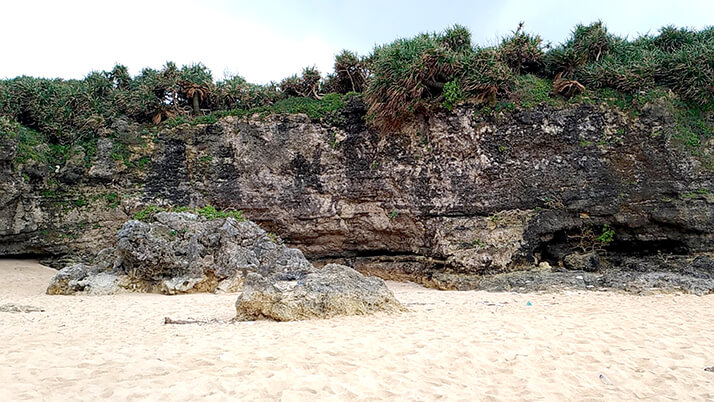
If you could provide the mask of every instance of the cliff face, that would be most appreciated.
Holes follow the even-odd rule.
[[[666,109],[649,104],[636,116],[613,108],[583,104],[557,109],[544,107],[483,115],[468,108],[428,117],[392,134],[378,134],[366,128],[364,105],[355,97],[332,124],[314,122],[304,115],[256,115],[249,118],[225,117],[214,124],[177,126],[152,134],[121,121],[98,143],[96,156],[86,165],[80,148],[64,164],[44,173],[32,160],[21,165],[14,161],[14,143],[6,139],[0,152],[0,255],[30,254],[56,257],[89,255],[108,245],[119,226],[143,205],[212,205],[243,210],[246,216],[282,237],[318,263],[341,262],[386,278],[409,279],[444,288],[499,288],[519,286],[510,272],[522,271],[538,265],[599,272],[598,281],[582,286],[607,286],[607,272],[693,272],[696,278],[714,281],[714,264],[707,254],[714,252],[714,173],[706,162],[711,156],[712,138],[694,153],[669,135],[676,123]],[[115,137],[129,144],[129,163],[117,162]],[[483,281],[485,273],[508,279],[494,287]]]

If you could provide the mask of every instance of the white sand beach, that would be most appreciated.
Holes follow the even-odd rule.
[[[411,284],[389,282],[398,299],[408,306],[411,312],[299,322],[214,323],[202,325],[164,325],[164,317],[229,320],[233,317],[236,295],[201,294],[174,296],[131,294],[108,296],[48,296],[43,293],[55,271],[32,261],[4,260],[0,262],[0,306],[10,303],[44,308],[44,312],[0,313],[0,401],[29,400],[423,400],[714,400],[714,374],[703,369],[714,364],[714,295],[701,297],[675,294],[641,296],[606,292],[572,292],[537,294],[438,291]]]

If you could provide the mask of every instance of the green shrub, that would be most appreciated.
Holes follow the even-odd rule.
[[[119,206],[120,202],[120,198],[117,192],[111,192],[107,194],[106,194],[105,198],[106,204],[109,208],[113,209]]]
[[[219,110],[242,109],[246,110],[263,106],[270,105],[284,98],[286,95],[279,91],[277,84],[271,83],[264,86],[248,83],[243,77],[235,76],[218,82],[215,91],[209,95],[208,101],[212,110]]]
[[[532,36],[522,31],[524,22],[521,22],[516,30],[511,36],[503,39],[498,49],[499,55],[502,61],[512,69],[515,74],[526,74],[530,73],[535,74],[541,73],[545,65],[545,55],[543,51],[542,39],[538,35]]]
[[[422,34],[410,39],[400,39],[388,45],[377,47],[372,56],[372,66],[373,75],[367,87],[366,94],[370,117],[376,126],[385,130],[398,129],[402,123],[417,114],[428,113],[432,105],[441,103],[444,86],[450,82],[457,82],[464,96],[477,101],[492,100],[498,92],[508,92],[511,76],[510,71],[499,59],[493,49],[475,49],[471,46],[470,34],[466,28],[457,25],[439,34]]]
[[[672,137],[684,145],[687,150],[694,156],[702,156],[702,144],[706,141],[714,137],[714,110],[714,102],[704,105],[700,105],[696,103],[679,101],[675,100],[673,106],[676,123]],[[711,161],[706,162],[711,164]]]
[[[699,32],[669,27],[663,28],[658,36],[652,37],[645,36],[629,41],[610,35],[601,22],[586,26],[578,25],[569,40],[562,45],[548,52],[546,56],[548,74],[555,74],[561,72],[567,77],[576,79],[590,89],[609,88],[628,94],[636,94],[660,86],[670,88],[684,99],[701,104],[710,102],[714,93],[714,30],[710,28]]]
[[[338,94],[328,94],[323,96],[320,100],[294,97],[285,99],[277,102],[272,106],[260,109],[256,109],[255,112],[266,112],[278,114],[291,114],[302,113],[306,114],[312,119],[320,119],[326,117],[329,113],[334,112],[344,107],[342,96]]]
[[[346,50],[336,56],[333,73],[324,80],[314,67],[305,68],[299,76],[288,77],[278,84],[254,85],[237,76],[214,82],[211,72],[201,64],[182,66],[169,62],[159,69],[146,68],[133,78],[125,66],[118,64],[109,71],[96,71],[79,80],[46,79],[23,76],[0,81],[0,117],[6,132],[18,138],[18,161],[35,160],[48,165],[65,159],[65,151],[79,145],[85,148],[87,162],[95,154],[98,134],[114,133],[114,123],[121,119],[145,125],[213,124],[224,115],[243,116],[255,113],[305,113],[314,119],[330,118],[343,104],[341,97],[330,93],[365,92],[369,120],[380,130],[397,130],[405,120],[462,102],[492,106],[499,102],[510,101],[526,107],[546,101],[545,84],[527,74],[551,81],[560,73],[561,82],[581,91],[581,83],[589,92],[573,101],[587,101],[594,92],[611,89],[632,98],[657,89],[673,90],[683,101],[704,107],[712,102],[714,91],[714,27],[698,31],[668,26],[655,35],[626,40],[610,34],[600,21],[589,25],[577,25],[566,42],[547,50],[538,36],[525,33],[522,24],[496,47],[479,48],[472,45],[469,30],[457,25],[439,33],[423,34],[376,47],[371,55],[363,57]],[[537,84],[532,93],[524,92],[523,84]],[[123,151],[114,155],[129,163]],[[118,138],[117,143],[129,143]]]
[[[450,110],[460,101],[463,100],[463,94],[460,88],[458,83],[455,81],[451,81],[445,84],[443,92],[444,99],[443,103],[444,107]]]
[[[471,34],[467,27],[459,25],[454,25],[454,26],[444,31],[443,34],[436,36],[436,40],[439,44],[443,45],[452,51],[458,53],[466,53],[472,50],[471,38]]]
[[[319,92],[320,86],[321,76],[318,70],[314,66],[304,68],[301,76],[295,75],[282,80],[279,85],[280,90],[288,97],[303,97],[316,99],[320,98]]]
[[[158,212],[161,212],[163,209],[153,205],[148,205],[145,207],[140,211],[134,214],[133,218],[136,220],[143,221],[148,221],[152,216]]]
[[[233,218],[239,221],[244,221],[245,219],[242,215],[242,211],[235,211],[231,210],[227,211],[221,211],[210,205],[193,210],[193,212],[210,220],[214,219],[227,218]]]
[[[12,138],[17,141],[17,151],[15,159],[16,163],[23,163],[29,160],[34,160],[44,164],[50,163],[50,148],[46,145],[47,138],[41,133],[24,126],[16,122],[10,120],[6,117],[0,116],[0,136],[5,137]]]
[[[368,63],[367,59],[347,50],[343,50],[335,59],[333,75],[329,76],[323,87],[324,91],[345,94],[352,92],[362,92],[366,89],[369,72]]]
[[[599,21],[586,26],[578,24],[573,31],[571,37],[564,43],[548,52],[546,56],[547,71],[553,76],[560,72],[566,77],[570,77],[575,71],[587,63],[597,62],[607,55],[612,48],[615,39],[612,35],[608,34],[605,26]]]
[[[702,105],[711,102],[714,92],[714,39],[694,46],[687,46],[680,49],[663,57],[655,74],[657,82],[672,89],[683,98]]]
[[[601,234],[598,236],[596,240],[601,244],[599,245],[605,246],[613,242],[614,240],[615,233],[614,229],[605,224],[602,228]]]
[[[660,33],[653,41],[654,45],[661,50],[667,52],[671,52],[676,51],[688,45],[693,45],[697,40],[697,33],[685,28],[677,28],[671,25],[661,28]]]

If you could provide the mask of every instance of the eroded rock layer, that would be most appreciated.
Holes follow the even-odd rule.
[[[714,139],[705,140],[695,152],[672,136],[677,122],[667,110],[648,104],[638,114],[624,113],[613,107],[581,104],[560,108],[541,106],[532,109],[484,114],[466,108],[422,118],[397,133],[375,133],[365,125],[365,107],[355,96],[334,122],[316,122],[303,115],[256,115],[248,118],[226,117],[213,124],[183,125],[143,135],[137,127],[123,127],[116,134],[136,138],[131,165],[112,160],[112,139],[102,139],[89,167],[69,160],[46,178],[33,174],[36,164],[13,162],[12,144],[5,144],[0,155],[0,254],[80,258],[104,247],[114,247],[114,235],[126,219],[147,204],[202,206],[237,209],[319,263],[338,262],[384,278],[413,280],[442,288],[486,287],[486,280],[539,267],[550,273],[574,279],[582,274],[640,278],[645,274],[660,277],[651,286],[686,288],[665,279],[691,271],[698,279],[698,293],[714,290],[710,258],[714,248],[714,177],[710,164]],[[604,278],[590,287],[609,286]],[[49,178],[55,181],[49,194]]]

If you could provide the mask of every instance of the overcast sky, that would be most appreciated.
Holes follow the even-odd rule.
[[[305,66],[315,65],[324,73],[331,71],[334,55],[344,48],[367,55],[376,44],[388,43],[399,37],[409,37],[421,32],[439,31],[455,23],[470,27],[475,44],[492,44],[515,28],[519,21],[526,21],[526,31],[540,34],[545,40],[558,43],[565,39],[575,24],[603,20],[611,32],[630,37],[643,33],[656,33],[660,27],[670,24],[698,28],[714,23],[714,0],[644,1],[612,0],[571,1],[551,0],[524,1],[510,0],[468,1],[376,0],[344,1],[312,0],[281,1],[273,0],[236,1],[220,0],[181,0],[163,1],[141,0],[64,0],[0,0],[0,34],[1,42],[0,77],[10,78],[20,75],[48,77],[80,78],[93,70],[109,70],[116,63],[127,65],[132,75],[136,75],[145,67],[159,68],[169,59],[180,65],[201,62],[211,69],[216,80],[228,74],[239,74],[252,82],[261,83],[280,79],[298,72]]]

